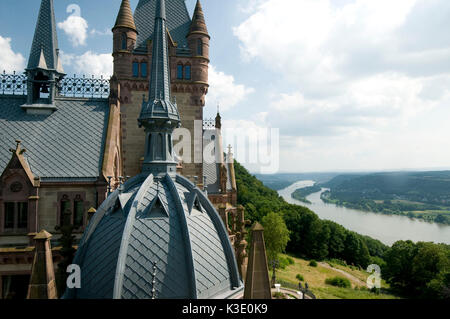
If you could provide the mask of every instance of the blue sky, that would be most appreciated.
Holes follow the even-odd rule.
[[[226,129],[242,127],[258,129],[278,128],[280,132],[279,171],[299,172],[320,171],[423,169],[434,169],[450,167],[450,40],[450,2],[445,0],[229,0],[201,0],[211,37],[211,50],[210,88],[205,109],[205,117],[215,116],[216,103],[220,103]],[[63,52],[65,71],[70,74],[90,73],[107,74],[111,63],[111,31],[121,0],[56,0],[55,4],[60,48]],[[40,0],[1,0],[0,5],[0,69],[22,69],[28,57]],[[81,12],[79,19],[70,20],[66,9],[71,4],[79,5]],[[186,0],[188,10],[192,14],[196,0]],[[131,0],[133,11],[139,0]],[[238,160],[245,161],[242,154],[237,153]]]

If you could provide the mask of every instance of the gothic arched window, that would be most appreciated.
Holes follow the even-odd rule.
[[[84,208],[83,201],[81,198],[81,196],[77,195],[74,201],[74,224],[75,228],[78,228],[83,226],[84,214]]]
[[[127,37],[126,33],[124,33],[122,34],[121,45],[121,49],[123,50],[127,50]]]
[[[187,80],[191,80],[191,67],[190,65],[186,65],[185,68],[185,79]]]
[[[141,77],[145,77],[143,78],[147,77],[148,72],[147,71],[148,66],[147,62],[142,62],[141,65]]]
[[[178,64],[177,67],[177,79],[182,80],[183,78],[183,66],[182,64]]]
[[[133,77],[139,77],[139,63],[137,62],[133,62],[132,69],[132,73]]]
[[[71,224],[71,212],[70,201],[67,195],[64,195],[61,200],[60,205],[60,225],[62,226]]]

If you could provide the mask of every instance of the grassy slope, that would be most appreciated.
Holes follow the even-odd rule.
[[[393,299],[398,297],[387,294],[376,294],[372,293],[367,290],[355,290],[354,287],[365,287],[364,283],[369,275],[369,274],[356,268],[352,269],[344,266],[332,264],[333,267],[343,270],[360,280],[351,280],[352,288],[341,288],[335,287],[325,284],[325,280],[336,276],[343,277],[343,274],[335,270],[324,267],[319,264],[317,267],[308,267],[309,261],[297,258],[293,258],[296,264],[287,266],[284,270],[282,269],[276,271],[276,278],[293,285],[293,287],[298,285],[297,274],[301,274],[309,286],[311,291],[320,299]],[[389,288],[383,280],[382,284],[382,288]]]

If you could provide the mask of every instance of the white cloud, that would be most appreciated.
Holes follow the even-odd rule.
[[[111,36],[112,34],[111,30],[107,28],[103,29],[105,30],[103,31],[96,30],[95,28],[93,29],[89,32],[91,34],[89,35],[96,36],[94,35],[103,36]]]
[[[11,43],[11,38],[5,38],[0,35],[0,72],[6,71],[8,73],[12,73],[13,71],[20,72],[24,69],[25,65],[25,58],[20,53],[16,53],[12,50]]]
[[[281,166],[286,171],[300,171],[346,169],[382,169],[447,166],[450,161],[450,127],[446,122],[450,115],[450,42],[448,13],[450,9],[450,2],[443,0],[375,0],[266,0],[262,3],[248,0],[252,6],[248,18],[232,30],[240,42],[242,59],[264,67],[273,79],[275,94],[268,94],[268,107],[258,111],[257,118],[270,127],[278,127],[281,131]]]
[[[65,67],[69,66],[79,74],[109,77],[113,72],[113,58],[111,54],[99,54],[89,51],[85,52],[84,54],[79,56],[71,54],[67,54],[61,50],[62,65]]]
[[[210,85],[206,99],[210,103],[220,104],[220,108],[222,111],[226,111],[236,106],[240,103],[245,100],[248,95],[254,92],[254,89],[241,84],[236,84],[233,76],[225,74],[224,72],[219,71],[218,72],[214,66],[210,65],[209,68],[209,83]]]
[[[348,81],[349,73],[369,71],[378,64],[388,64],[390,59],[399,56],[396,32],[404,23],[417,0],[398,0],[394,2],[387,0],[372,1],[362,0],[349,1],[346,5],[338,7],[330,0],[266,0],[251,16],[237,27],[232,30],[241,42],[241,51],[245,59],[257,59],[274,71],[282,71],[288,80],[301,83],[305,89],[319,85],[333,86]]]
[[[57,24],[58,28],[62,29],[68,36],[73,46],[75,47],[83,45],[86,45],[87,33],[88,28],[88,24],[86,20],[80,16],[74,15],[70,15],[66,20]]]

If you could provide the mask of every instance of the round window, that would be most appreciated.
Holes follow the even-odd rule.
[[[21,191],[23,188],[22,184],[19,182],[15,182],[11,184],[10,189],[11,191],[16,193]]]

